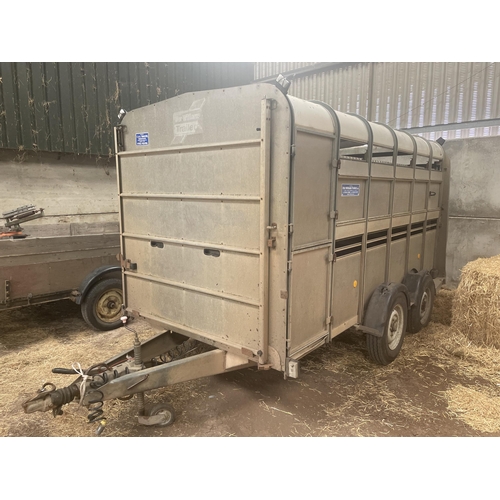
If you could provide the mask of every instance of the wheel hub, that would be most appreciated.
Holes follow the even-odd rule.
[[[403,333],[404,319],[404,313],[401,305],[397,304],[392,311],[391,314],[388,325],[388,344],[390,349],[392,350],[396,349],[399,344],[401,338]]]
[[[121,313],[122,295],[122,291],[117,289],[113,289],[105,292],[96,303],[96,311],[97,315],[101,321],[112,323],[118,319]]]
[[[420,318],[422,323],[425,323],[430,312],[430,292],[427,288],[423,293],[420,305]]]

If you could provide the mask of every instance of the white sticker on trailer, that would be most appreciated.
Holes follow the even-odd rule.
[[[341,189],[341,196],[359,196],[360,192],[360,184],[342,184]]]

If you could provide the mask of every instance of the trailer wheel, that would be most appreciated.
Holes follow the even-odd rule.
[[[432,278],[429,274],[426,274],[420,283],[416,296],[415,304],[410,308],[407,331],[410,333],[418,333],[423,328],[429,324],[431,317],[436,292],[434,282]]]
[[[174,423],[175,419],[175,411],[173,406],[167,403],[159,403],[153,405],[146,409],[146,415],[149,416],[163,415],[163,420],[159,423],[155,424],[155,426],[162,427],[168,426]]]
[[[114,329],[122,325],[120,318],[122,314],[122,308],[123,300],[121,279],[115,278],[108,278],[99,282],[89,290],[81,305],[82,316],[88,325],[99,330],[105,331]]]
[[[388,305],[387,313],[384,328],[383,335],[379,337],[367,334],[367,347],[370,358],[377,363],[381,365],[387,365],[394,361],[400,352],[403,342],[407,326],[408,316],[407,298],[404,292],[400,291],[394,294]]]

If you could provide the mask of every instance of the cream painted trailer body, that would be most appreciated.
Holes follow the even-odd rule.
[[[130,112],[124,119],[119,138],[118,168],[123,256],[137,266],[124,272],[124,288],[126,309],[175,331],[278,370],[287,371],[287,360],[296,360],[352,326],[363,325],[364,313],[373,292],[383,283],[401,283],[410,270],[429,270],[435,278],[444,276],[446,192],[443,150],[440,145],[330,109],[327,105],[288,97],[273,85],[260,85],[189,94]]]
[[[181,381],[248,366],[283,371],[286,377],[298,377],[301,358],[349,328],[366,334],[368,355],[379,364],[391,363],[400,351],[406,331],[416,332],[429,321],[436,289],[444,278],[449,167],[440,145],[349,114],[337,112],[322,102],[309,102],[289,96],[276,85],[256,84],[249,86],[186,94],[129,112],[115,132],[119,202],[124,304],[128,318],[142,317],[166,332],[141,345],[137,336],[134,349],[110,359],[88,373],[99,377],[97,394],[85,393],[84,404],[138,393],[141,423],[160,424],[162,411],[145,409],[143,392]],[[40,395],[25,404],[25,411],[55,409],[80,394],[78,380],[64,394]],[[199,341],[213,349],[198,356],[171,361],[163,354],[187,339]],[[162,414],[174,415],[169,407]]]

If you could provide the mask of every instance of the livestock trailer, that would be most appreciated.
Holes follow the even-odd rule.
[[[23,406],[27,412],[52,409],[57,415],[62,405],[77,397],[92,410],[88,420],[104,422],[101,405],[108,399],[138,394],[140,423],[164,426],[174,420],[171,406],[145,408],[144,392],[173,383],[249,366],[283,372],[285,377],[298,377],[301,358],[350,328],[366,335],[368,355],[374,362],[385,365],[396,359],[407,331],[415,333],[429,322],[435,294],[444,280],[449,176],[449,166],[441,145],[351,114],[333,110],[328,104],[287,96],[283,85],[255,84],[248,86],[185,94],[129,112],[114,132],[119,199],[121,260],[126,328],[132,329],[134,318],[143,318],[166,331],[141,344],[136,334],[134,348],[87,369],[83,387],[81,377],[63,390],[50,385]],[[208,352],[176,360],[164,355],[175,347],[194,340],[212,348]]]

